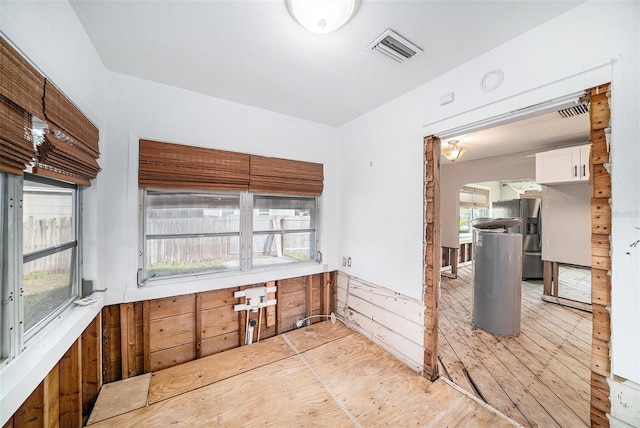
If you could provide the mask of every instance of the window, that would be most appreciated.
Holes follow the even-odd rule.
[[[2,358],[15,356],[27,341],[52,319],[61,313],[79,294],[80,265],[79,260],[79,193],[76,185],[24,173],[24,177],[2,173],[0,181],[1,194],[0,215],[3,225],[1,234],[2,268],[2,303],[0,310],[2,321],[1,341],[2,345]]]
[[[244,191],[233,192],[217,191],[188,191],[141,189],[141,225],[139,283],[172,277],[230,272],[246,272],[253,269],[316,261],[316,197],[263,195]]]
[[[38,326],[65,307],[78,293],[77,189],[75,185],[58,182],[34,176],[25,175],[23,189],[23,229],[22,233],[23,261],[22,290],[25,334],[29,336],[38,330]]]
[[[155,278],[240,269],[240,194],[173,192],[147,190],[144,194],[144,252],[145,256],[143,278]]]
[[[253,251],[252,266],[259,266],[315,260],[315,198],[263,196],[256,195],[253,199]],[[266,211],[266,216],[259,215]]]
[[[467,186],[463,186],[460,191],[459,234],[462,235],[470,235],[472,231],[472,221],[477,218],[489,217],[489,190],[485,189]]]

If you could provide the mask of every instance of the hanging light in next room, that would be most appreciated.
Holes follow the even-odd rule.
[[[319,34],[324,34],[332,32],[336,30],[349,21],[356,11],[359,5],[359,0],[285,0],[289,11],[296,21],[307,30]]]
[[[459,140],[452,140],[448,142],[448,147],[442,150],[442,155],[447,159],[452,162],[457,161],[466,151],[466,149],[458,147]]]

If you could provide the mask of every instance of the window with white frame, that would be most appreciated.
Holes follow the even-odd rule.
[[[250,271],[259,268],[296,264],[316,261],[316,226],[317,204],[316,197],[254,194],[246,191],[181,191],[175,190],[141,189],[141,202],[140,211],[141,229],[139,271],[139,284],[163,278]]]
[[[472,229],[472,221],[477,218],[489,217],[489,189],[480,188],[468,186],[463,186],[460,191],[459,198],[460,209],[459,218],[459,232],[460,236],[470,236]]]
[[[80,194],[76,185],[25,173],[24,177],[1,173],[1,190],[0,216],[2,220],[2,303],[0,311],[2,322],[1,342],[3,359],[17,355],[27,342],[51,320],[68,307],[79,294],[80,263],[79,258],[79,201]]]

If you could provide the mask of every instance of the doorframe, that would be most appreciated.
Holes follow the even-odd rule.
[[[611,335],[610,314],[606,307],[611,306],[611,258],[610,254],[611,216],[611,179],[606,164],[610,162],[610,94],[610,82],[584,91],[590,98],[590,142],[592,146],[590,160],[591,179],[593,186],[593,196],[591,200],[591,212],[592,296],[591,301],[593,306],[590,399],[590,416],[592,425],[608,424],[607,414],[611,411],[609,386],[606,378],[611,378],[611,360],[609,349]],[[428,134],[424,139],[424,239],[424,303],[426,307],[424,326],[424,375],[432,381],[438,378],[438,321],[441,254],[440,231],[440,137]],[[496,118],[510,119],[507,113],[475,123],[497,123]],[[468,130],[473,129],[474,123],[464,126]],[[451,130],[438,135],[451,134]]]

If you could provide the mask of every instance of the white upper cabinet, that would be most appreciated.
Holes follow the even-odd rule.
[[[586,145],[571,147],[544,152],[536,153],[536,182],[540,184],[548,184],[563,183],[585,181],[589,181],[589,165],[590,143]]]

